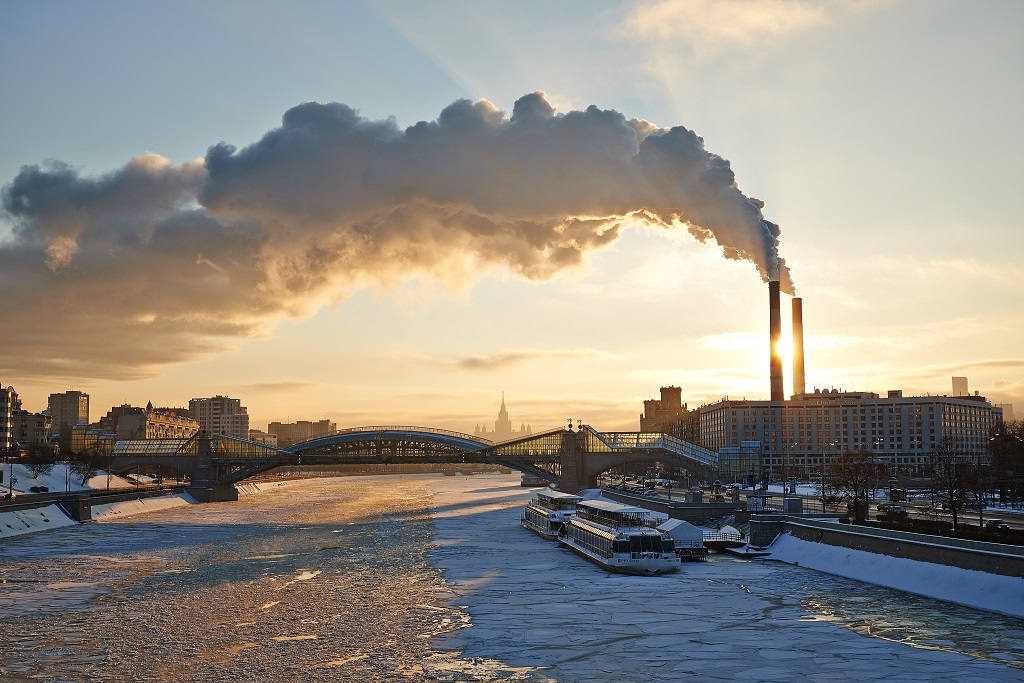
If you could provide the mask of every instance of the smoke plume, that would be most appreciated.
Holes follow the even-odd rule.
[[[0,353],[0,370],[29,370],[37,376],[139,376],[158,365],[187,360],[222,349],[234,339],[261,334],[282,317],[309,315],[325,303],[368,283],[390,283],[424,272],[455,284],[500,265],[525,278],[544,279],[581,263],[587,254],[615,242],[624,227],[639,222],[687,230],[701,242],[716,241],[726,258],[749,260],[764,279],[781,279],[783,291],[794,291],[787,266],[778,255],[779,228],[762,216],[763,203],[740,192],[728,161],[706,150],[701,137],[683,127],[664,128],[595,106],[559,115],[541,92],[520,97],[509,116],[487,101],[454,101],[435,120],[400,129],[394,120],[370,121],[342,103],[305,103],[286,111],[281,125],[242,150],[222,142],[211,147],[203,160],[177,165],[149,153],[102,177],[86,177],[59,161],[25,168],[2,190],[3,207],[13,236],[0,246],[0,286],[7,294],[0,306],[7,342]]]

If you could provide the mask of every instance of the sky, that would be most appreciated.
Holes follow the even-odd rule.
[[[687,0],[636,2],[67,2],[17,0],[0,4],[0,188],[1,384],[15,386],[27,410],[42,411],[51,392],[88,391],[93,421],[119,404],[178,406],[216,393],[241,399],[258,429],[274,421],[331,419],[340,426],[414,425],[468,432],[494,422],[503,395],[513,424],[541,430],[581,419],[599,430],[637,430],[643,400],[674,384],[692,408],[721,398],[768,399],[768,276],[803,298],[807,386],[911,395],[951,394],[951,376],[968,376],[971,390],[1024,412],[1024,242],[1018,209],[1024,102],[1024,5],[1013,0],[978,3],[937,0]]]

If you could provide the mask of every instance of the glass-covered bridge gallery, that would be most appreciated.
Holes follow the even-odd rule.
[[[119,473],[133,472],[187,477],[195,485],[208,487],[226,486],[278,467],[300,465],[458,462],[499,464],[560,483],[561,489],[570,492],[596,485],[599,473],[630,462],[659,461],[670,463],[713,478],[719,476],[719,454],[664,434],[617,432],[599,432],[584,424],[575,429],[562,427],[498,443],[467,434],[431,428],[396,426],[377,426],[338,430],[282,449],[235,437],[196,435],[190,438],[116,442],[106,455],[105,469]],[[752,451],[748,450],[720,461],[729,468],[721,475],[737,479],[751,464]]]

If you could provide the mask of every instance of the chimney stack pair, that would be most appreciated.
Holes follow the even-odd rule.
[[[776,281],[769,281],[770,371],[770,401],[785,401],[782,361],[780,350],[782,326],[781,316],[780,283]],[[795,394],[805,393],[805,383],[803,341],[802,300],[795,297],[792,302],[793,368],[794,376],[793,389]]]

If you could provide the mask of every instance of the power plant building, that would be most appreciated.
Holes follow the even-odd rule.
[[[770,400],[724,400],[692,410],[698,415],[695,442],[720,454],[720,460],[732,462],[739,475],[751,474],[752,450],[757,447],[764,475],[806,476],[821,472],[830,460],[842,453],[864,451],[875,454],[878,460],[891,466],[892,471],[919,472],[930,465],[931,456],[945,439],[952,439],[963,454],[972,458],[986,456],[990,431],[1003,417],[1003,409],[975,393],[969,394],[966,378],[953,377],[953,395],[905,397],[900,390],[889,391],[885,397],[869,392],[849,392],[832,389],[805,391],[803,310],[801,298],[792,299],[793,353],[793,395],[785,399],[780,342],[782,325],[779,282],[769,282]]]
[[[830,460],[841,453],[862,450],[876,454],[879,460],[890,465],[896,471],[919,471],[929,465],[930,455],[947,436],[953,438],[964,454],[973,457],[986,454],[991,427],[1002,418],[1001,410],[979,396],[942,396],[904,397],[902,391],[890,391],[884,398],[875,393],[818,390],[796,395],[787,401],[725,400],[699,408],[700,444],[712,450],[740,447],[743,442],[760,442],[765,472],[796,475],[821,471],[823,460]]]

